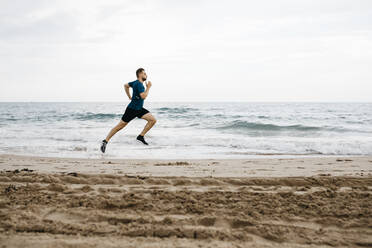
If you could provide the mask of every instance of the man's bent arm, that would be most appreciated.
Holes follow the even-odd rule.
[[[141,98],[144,99],[148,96],[149,90],[151,86],[147,86],[145,91],[141,93],[140,94]]]
[[[130,87],[128,83],[124,84],[125,91],[129,99],[132,99],[132,97],[131,97],[129,89]]]

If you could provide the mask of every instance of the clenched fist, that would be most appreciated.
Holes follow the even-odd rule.
[[[153,85],[152,84],[151,81],[147,81],[149,82],[146,82],[146,87],[149,88]]]

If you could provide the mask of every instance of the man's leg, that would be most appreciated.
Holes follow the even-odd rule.
[[[143,136],[154,126],[157,120],[155,118],[151,113],[147,113],[140,118],[147,120],[147,123],[144,128],[140,135]]]
[[[120,120],[120,121],[115,127],[111,129],[105,140],[102,141],[100,149],[102,153],[105,153],[106,147],[106,146],[108,142],[114,134],[115,134],[123,128],[129,123],[127,122],[122,121],[124,120]]]
[[[106,140],[107,143],[112,137],[114,135],[128,124],[128,122],[123,122],[125,121],[121,120],[120,121],[116,126],[111,129],[105,140]]]
[[[143,144],[147,145],[149,144],[145,141],[144,136],[154,125],[156,122],[156,120],[152,114],[148,112],[149,113],[144,114],[141,118],[147,120],[147,123],[144,128],[140,135],[137,136],[137,140],[141,141]]]

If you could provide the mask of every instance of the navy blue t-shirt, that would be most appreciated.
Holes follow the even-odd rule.
[[[145,90],[143,83],[142,83],[138,80],[131,82],[128,83],[131,88],[132,86],[133,91],[132,95],[132,99],[128,106],[128,107],[133,109],[138,110],[142,109],[143,107],[144,100],[140,97],[140,93],[144,92]]]

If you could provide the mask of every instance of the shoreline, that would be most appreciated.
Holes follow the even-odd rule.
[[[103,158],[101,159],[47,157],[0,154],[0,170],[11,170],[27,168],[42,173],[66,173],[73,172],[93,174],[108,174],[150,176],[168,176],[175,177],[179,176],[188,177],[290,177],[327,176],[372,176],[372,156],[353,156],[312,157],[290,158],[260,158],[238,159],[114,159]]]

